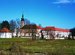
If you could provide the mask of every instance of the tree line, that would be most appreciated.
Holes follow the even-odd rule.
[[[0,23],[0,29],[5,28],[7,28],[13,32],[15,28],[20,28],[21,24],[21,23],[20,19],[15,19],[17,20],[11,20],[9,21],[5,20],[1,22]],[[27,25],[32,24],[28,19],[25,19],[24,23]]]

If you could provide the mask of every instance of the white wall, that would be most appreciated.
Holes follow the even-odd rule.
[[[57,38],[58,37],[55,37],[56,39],[61,38],[62,39],[66,37],[69,37],[67,36],[71,33],[69,32],[67,32],[55,31],[55,36],[57,36],[57,34],[61,35]]]
[[[0,33],[0,38],[12,38],[12,33]]]

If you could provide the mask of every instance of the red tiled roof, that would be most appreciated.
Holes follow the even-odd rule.
[[[67,29],[57,28],[53,26],[48,26],[44,28],[40,26],[37,26],[37,29],[39,29],[47,31],[51,30],[55,31],[66,32],[71,32]]]
[[[42,27],[41,26],[37,26],[37,29],[42,29]]]
[[[69,32],[69,30],[68,29],[56,28],[55,27],[55,31],[67,32]]]
[[[47,30],[45,31],[50,30],[56,31],[65,32],[71,32],[67,29],[58,28],[54,27],[48,26],[44,28],[41,29],[43,30]]]
[[[0,30],[0,32],[9,32],[11,31],[6,28],[2,28],[4,29]]]
[[[46,29],[44,30],[55,30],[55,28],[50,26],[48,26],[44,28]]]
[[[45,30],[45,28],[42,28],[42,30]]]

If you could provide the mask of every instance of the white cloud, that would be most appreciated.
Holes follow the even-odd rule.
[[[57,1],[52,3],[55,4],[66,4],[71,3],[75,3],[75,0],[55,0]]]

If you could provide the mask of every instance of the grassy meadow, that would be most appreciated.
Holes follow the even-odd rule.
[[[0,39],[0,55],[4,54],[8,55],[19,55],[19,54],[23,55],[23,53],[44,53],[47,55],[75,55],[75,40],[35,40],[24,38],[13,38],[7,39],[3,38],[5,39]],[[11,54],[12,52],[14,54]],[[14,53],[19,53],[17,54]],[[25,55],[26,54],[24,54],[24,55]],[[9,54],[9,53],[10,53],[10,54]]]

